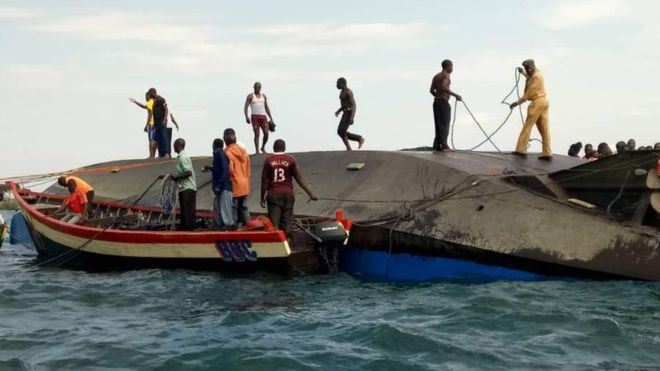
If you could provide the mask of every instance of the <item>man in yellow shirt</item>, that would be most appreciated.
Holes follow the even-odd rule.
[[[542,155],[538,157],[541,160],[551,160],[553,155],[551,149],[551,140],[549,130],[549,113],[548,115],[549,104],[546,95],[543,77],[538,69],[536,69],[534,61],[529,59],[522,63],[524,69],[519,67],[518,70],[526,79],[524,95],[516,102],[510,105],[511,109],[527,101],[531,102],[528,107],[527,116],[524,125],[517,142],[516,150],[512,153],[517,156],[526,157],[527,153],[527,146],[533,125],[536,125],[541,135],[542,141]]]
[[[153,109],[154,99],[150,97],[148,92],[145,97],[146,101],[146,104],[142,104],[135,99],[131,97],[129,101],[144,109],[148,111],[147,121],[145,125],[144,130],[148,135],[149,155],[149,159],[154,159],[157,147],[157,143],[155,140],[155,131],[154,124]]]

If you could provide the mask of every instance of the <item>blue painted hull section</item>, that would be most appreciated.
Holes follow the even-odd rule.
[[[21,213],[15,213],[12,217],[11,221],[10,230],[10,244],[28,244],[32,243],[32,239],[30,233],[27,223],[24,217]]]
[[[367,280],[402,282],[440,281],[444,280],[474,283],[490,282],[500,280],[533,281],[548,279],[547,276],[515,269],[489,265],[449,258],[413,255],[404,253],[389,254],[384,251],[377,251],[352,247],[343,247],[340,254],[340,270],[357,277]]]

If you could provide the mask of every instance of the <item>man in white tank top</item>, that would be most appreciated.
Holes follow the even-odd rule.
[[[254,87],[254,92],[248,95],[244,107],[244,113],[247,124],[252,124],[254,134],[255,154],[260,154],[260,150],[264,153],[266,152],[265,148],[268,140],[269,128],[269,121],[274,122],[268,105],[267,98],[264,94],[261,93],[261,82],[255,82]],[[263,132],[263,140],[261,148],[259,146],[260,131]],[[250,107],[251,112],[251,116],[248,116],[248,107]]]

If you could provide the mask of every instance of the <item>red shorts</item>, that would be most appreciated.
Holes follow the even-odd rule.
[[[254,130],[257,130],[261,128],[263,130],[267,130],[269,129],[268,124],[268,117],[265,115],[251,115],[251,122]]]

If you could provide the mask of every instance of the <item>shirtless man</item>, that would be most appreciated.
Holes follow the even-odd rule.
[[[256,81],[253,87],[254,92],[248,95],[244,107],[244,113],[247,124],[252,124],[254,135],[255,153],[259,155],[259,143],[260,129],[263,134],[263,140],[261,148],[261,152],[266,153],[265,147],[269,136],[269,121],[273,122],[272,116],[268,105],[267,98],[264,94],[261,93],[261,83]],[[251,110],[251,116],[248,116],[248,106]]]
[[[350,145],[349,140],[358,142],[358,149],[361,149],[365,140],[362,136],[348,132],[349,125],[353,125],[356,111],[356,105],[353,93],[347,86],[346,78],[341,77],[337,80],[336,87],[341,91],[339,96],[341,107],[334,113],[337,118],[341,112],[342,116],[337,131],[338,134],[342,140],[346,147],[347,151],[351,151],[352,149]]]
[[[440,152],[452,151],[447,142],[451,117],[451,108],[449,102],[450,97],[454,96],[458,101],[462,101],[462,97],[449,89],[451,84],[450,75],[453,71],[453,63],[449,60],[442,61],[442,71],[434,76],[430,88],[430,92],[434,97],[433,109],[435,128],[435,138],[433,144],[434,150]]]

